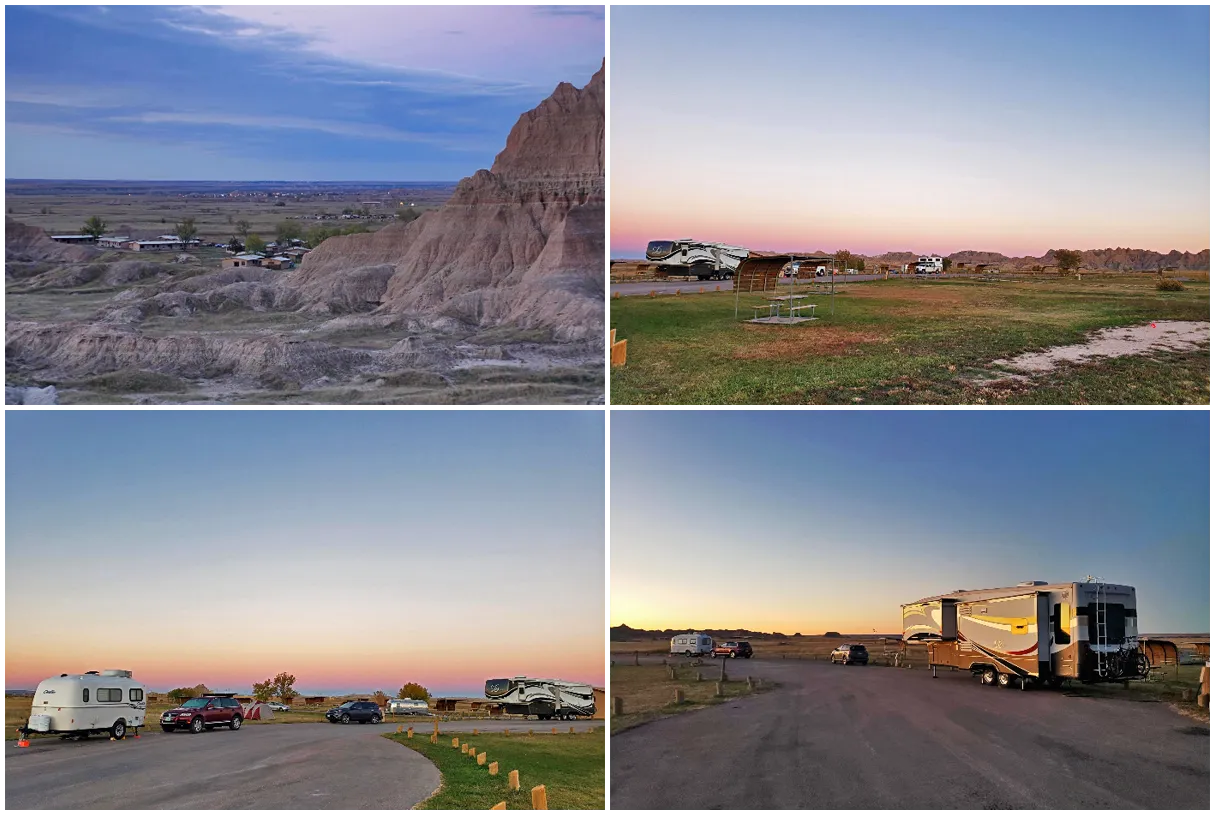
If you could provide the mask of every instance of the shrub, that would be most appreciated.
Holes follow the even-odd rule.
[[[1180,281],[1170,278],[1161,277],[1156,284],[1156,289],[1160,291],[1183,291],[1184,287]]]
[[[175,376],[149,371],[126,369],[100,375],[83,382],[85,388],[113,393],[184,392],[187,388],[187,384]]]

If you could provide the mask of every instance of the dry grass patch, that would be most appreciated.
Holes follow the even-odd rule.
[[[721,665],[706,659],[701,661],[691,660],[665,665],[613,665],[611,669],[611,696],[623,699],[624,713],[610,717],[611,732],[616,733],[662,717],[701,708],[774,687],[772,682],[757,683],[748,688],[746,663],[729,662],[726,667],[727,679],[722,685],[723,696],[715,695]],[[676,689],[684,692],[684,702],[676,703]],[[669,668],[674,668],[675,678],[671,678]]]
[[[835,326],[819,326],[797,329],[792,332],[785,326],[768,326],[756,324],[746,324],[743,329],[749,334],[758,336],[769,335],[768,339],[757,341],[752,340],[752,344],[735,350],[733,354],[734,359],[761,360],[796,358],[818,355],[822,356],[842,354],[860,344],[887,341],[886,335],[877,331],[847,328]]]

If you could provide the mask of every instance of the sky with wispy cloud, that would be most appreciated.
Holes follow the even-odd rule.
[[[604,57],[604,14],[602,6],[330,6],[96,7],[10,6],[6,8],[6,177],[105,179],[454,181],[490,164],[519,115],[546,98],[560,81],[584,85]]]

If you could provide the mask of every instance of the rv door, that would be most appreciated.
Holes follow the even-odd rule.
[[[957,600],[942,599],[941,604],[941,637],[943,641],[957,641]]]

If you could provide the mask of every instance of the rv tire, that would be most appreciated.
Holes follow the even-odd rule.
[[[203,732],[205,726],[202,717],[195,717],[190,723],[190,732],[193,734],[198,734]]]
[[[240,729],[243,721],[241,715],[235,715],[229,724],[230,730],[234,731]]]
[[[997,676],[997,684],[1001,687],[1006,689],[1012,687],[1014,678],[1011,674],[1003,673],[999,673]]]
[[[1062,687],[1064,682],[1064,679],[1060,677],[1050,677],[1048,681],[1049,686],[1053,689],[1058,689]]]
[[[116,739],[121,739],[125,736],[126,728],[126,724],[124,719],[118,719],[110,729],[109,731],[111,736]]]
[[[981,683],[985,685],[994,686],[997,680],[997,673],[993,667],[985,667],[980,674]]]

